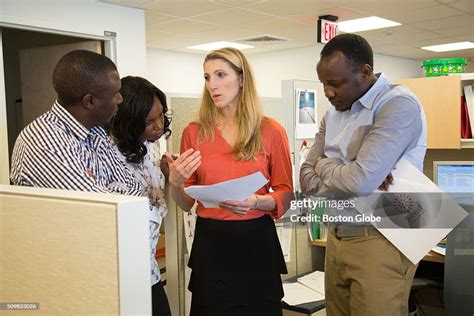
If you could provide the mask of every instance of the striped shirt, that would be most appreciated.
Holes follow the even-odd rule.
[[[18,137],[15,144],[12,157],[11,180],[14,185],[30,186],[60,189],[112,193],[131,195],[142,195],[141,185],[118,157],[110,142],[104,129],[98,126],[89,130],[81,124],[63,107],[56,101],[51,110],[37,118],[22,131]]]

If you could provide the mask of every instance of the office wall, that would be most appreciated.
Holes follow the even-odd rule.
[[[204,55],[182,53],[148,48],[146,51],[147,78],[154,84],[166,93],[183,94],[201,94],[203,86],[203,63]]]
[[[78,36],[104,36],[104,31],[111,31],[117,34],[114,50],[119,71],[122,76],[132,74],[145,76],[146,58],[146,45],[144,27],[144,14],[142,10],[112,5],[90,0],[40,0],[36,1],[26,0],[7,0],[0,2],[0,26],[5,27],[30,27],[34,30],[48,32],[66,32],[70,35]],[[0,162],[0,183],[8,183],[8,154],[6,118],[6,111],[4,101],[4,83],[2,78],[0,87],[0,123],[1,153]],[[0,63],[3,63],[3,57],[0,57]]]
[[[263,97],[281,97],[281,81],[293,79],[317,81],[316,66],[322,45],[257,54],[248,55],[255,72],[259,94]],[[202,64],[205,54],[197,54],[177,53],[173,52],[148,48],[147,53],[147,76],[165,92],[199,94],[202,90],[203,85],[202,72]],[[422,74],[420,66],[420,62],[412,60],[376,54],[375,59],[375,70],[384,72],[393,80],[404,78],[420,77]]]
[[[256,74],[259,92],[263,96],[273,96],[280,97],[281,93],[281,81],[291,79],[317,81],[316,67],[322,47],[320,44],[315,46],[251,55],[250,56]],[[375,54],[374,58],[375,72],[383,72],[393,80],[403,78],[421,77],[422,73],[419,67],[419,62],[411,60]]]
[[[117,64],[121,75],[133,74],[144,75],[146,64],[146,50],[144,26],[144,11],[136,9],[124,7],[88,0],[55,0],[51,1],[43,0],[34,1],[28,0],[9,0],[0,2],[0,22],[9,23],[53,30],[57,30],[87,35],[104,36],[104,31],[117,32],[116,42]]]

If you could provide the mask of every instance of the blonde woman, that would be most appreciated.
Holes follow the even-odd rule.
[[[283,216],[293,192],[291,160],[287,136],[283,127],[271,118],[263,116],[251,67],[246,58],[240,51],[232,48],[223,48],[209,53],[204,60],[204,73],[205,85],[198,120],[188,125],[183,132],[181,146],[181,156],[175,160],[168,155],[170,166],[170,181],[173,197],[182,209],[189,210],[196,201],[183,191],[187,185],[208,185],[245,176],[260,171],[270,181],[244,201],[224,201],[216,208],[206,208],[198,201],[195,238],[189,263],[192,272],[189,287],[192,293],[191,315],[219,316],[248,315],[281,315],[281,300],[283,293],[280,275],[287,272],[273,219]]]

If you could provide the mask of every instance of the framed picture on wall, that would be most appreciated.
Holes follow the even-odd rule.
[[[318,119],[317,115],[316,102],[316,90],[300,89],[295,90],[296,120],[296,139],[306,139],[313,138],[316,130],[317,130],[317,125]]]

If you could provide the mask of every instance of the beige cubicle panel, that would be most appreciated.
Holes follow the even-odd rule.
[[[151,315],[148,201],[143,198],[106,194],[21,187],[2,185],[0,189],[0,270],[0,303],[39,303],[39,310],[34,311],[34,315],[70,315],[74,314],[91,315]],[[33,311],[15,311],[16,316]]]

